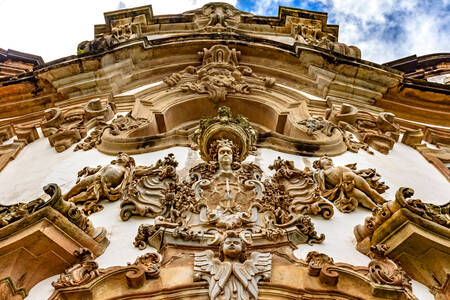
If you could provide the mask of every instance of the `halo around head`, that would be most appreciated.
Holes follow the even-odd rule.
[[[233,158],[237,161],[243,161],[248,155],[253,153],[256,149],[255,145],[256,135],[254,130],[245,117],[238,115],[234,118],[229,107],[219,107],[217,116],[203,119],[200,122],[199,128],[195,133],[193,138],[197,145],[203,160],[208,161],[215,160],[217,157],[217,152],[221,145],[225,145],[229,147],[233,150]]]

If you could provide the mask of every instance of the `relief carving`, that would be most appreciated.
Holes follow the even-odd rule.
[[[88,130],[98,125],[100,126],[104,126],[105,122],[111,119],[115,113],[115,104],[109,103],[104,107],[99,99],[90,100],[83,108],[74,108],[64,113],[60,108],[50,108],[45,111],[43,120],[41,122],[41,126],[44,136],[48,138],[50,144],[58,152],[64,151],[74,144],[78,142],[85,137]]]
[[[177,164],[172,155],[158,162],[154,167],[150,167],[145,175],[134,180],[127,188],[123,198],[121,216],[124,221],[132,215],[156,217],[154,225],[142,225],[135,240],[135,247],[144,248],[158,231],[164,230],[174,238],[185,240],[204,241],[211,245],[217,245],[227,230],[238,230],[242,237],[278,241],[290,232],[297,237],[299,243],[321,243],[325,235],[317,235],[311,220],[306,214],[320,214],[326,219],[331,217],[333,212],[331,205],[316,195],[311,184],[312,177],[311,172],[303,175],[298,171],[291,171],[281,167],[281,161],[278,162],[279,173],[290,172],[290,177],[282,179],[280,174],[269,180],[262,180],[263,173],[259,166],[252,163],[241,163],[254,149],[255,133],[245,117],[239,116],[233,118],[229,108],[221,107],[217,117],[200,120],[200,127],[194,135],[194,141],[204,161],[190,168],[188,179],[183,181],[178,178],[176,171]],[[292,197],[288,191],[296,192]]]
[[[252,90],[264,90],[268,87],[272,87],[275,83],[275,79],[268,77],[262,77],[254,74],[251,68],[239,65],[238,59],[241,52],[223,45],[216,45],[208,49],[204,48],[199,54],[202,58],[202,65],[199,67],[190,66],[179,72],[173,74],[169,77],[164,79],[164,82],[171,87],[175,87],[184,92],[189,91],[201,94],[207,94],[209,99],[215,103],[219,103],[225,101],[228,94],[233,93],[249,94]]]
[[[85,248],[83,248],[74,251],[74,255],[78,258],[79,262],[68,269],[61,275],[57,281],[52,282],[53,287],[57,289],[82,285],[94,279],[102,274],[104,272],[98,268],[98,264],[94,261],[94,257],[91,251]]]
[[[368,169],[356,171],[356,164],[345,166],[334,166],[332,160],[325,155],[318,160],[314,161],[313,166],[316,170],[314,177],[318,184],[322,196],[333,202],[341,212],[353,212],[359,204],[369,209],[373,209],[387,201],[379,194],[384,192],[388,188],[383,182],[379,182],[380,177],[374,169]]]
[[[305,24],[301,23],[295,23],[291,25],[291,35],[297,41],[304,44],[315,46],[336,52],[345,55],[356,58],[361,58],[361,50],[355,46],[349,46],[343,43],[337,42],[337,38],[331,34],[321,31],[322,23],[318,21],[311,21]],[[300,19],[296,20],[301,22]]]
[[[404,208],[421,217],[434,222],[450,229],[450,202],[443,205],[437,205],[425,203],[418,199],[408,199],[414,195],[414,189],[402,187],[397,190],[395,197],[395,201],[390,201],[378,207],[372,211],[372,216],[365,219],[364,225],[357,225],[354,229],[354,233],[358,243],[363,242],[364,239],[369,238],[373,235],[374,231],[378,228],[396,212],[401,209]]]
[[[136,289],[141,287],[146,280],[158,278],[160,272],[161,254],[150,252],[138,257],[133,264],[129,263],[126,267],[117,266],[100,269],[90,250],[85,248],[81,248],[74,251],[74,255],[78,258],[78,262],[63,272],[56,281],[52,282],[56,295],[61,289],[73,288],[69,290],[75,290],[74,287],[82,289],[92,282],[96,281],[101,284],[101,282],[106,280],[113,275],[116,281],[125,278],[128,287]],[[119,274],[124,274],[121,276],[116,276]]]
[[[51,197],[46,201],[40,198],[26,203],[19,203],[11,205],[0,205],[0,228],[21,220],[46,207],[51,207],[55,209],[65,216],[70,221],[99,242],[105,239],[106,232],[104,228],[94,228],[92,224],[86,216],[73,204],[64,200],[61,195],[61,191],[58,185],[54,184],[48,184],[43,189],[46,194]]]
[[[138,173],[135,172],[133,179],[125,190],[122,198],[120,215],[122,220],[126,221],[133,215],[148,217],[154,217],[165,214],[167,209],[164,204],[166,193],[175,183],[178,179],[176,172],[176,168],[178,163],[175,159],[173,154],[169,154],[164,160],[158,160],[154,166],[138,168]],[[150,189],[151,193],[148,192]]]
[[[294,212],[306,215],[320,215],[325,219],[330,219],[334,213],[333,206],[321,197],[311,169],[307,167],[303,170],[296,169],[293,161],[282,160],[279,156],[269,168],[270,169],[276,171],[272,178],[272,182],[277,182],[279,187],[280,186],[286,190],[286,191],[292,199],[291,208]],[[277,203],[273,203],[278,206]]]
[[[145,280],[157,278],[159,277],[162,257],[159,253],[150,252],[138,257],[133,264],[127,264],[131,267],[135,267],[132,270],[128,271],[125,275],[127,281],[127,285],[131,288],[139,288],[144,284]]]
[[[371,261],[369,264],[369,275],[371,279],[375,282],[379,284],[386,284],[395,286],[399,286],[411,289],[411,280],[403,270],[394,262],[390,259],[386,257],[386,251],[389,249],[384,245],[380,244],[371,247],[369,255]]]
[[[356,152],[361,148],[371,153],[372,153],[368,148],[369,146],[382,153],[386,154],[393,148],[394,144],[398,141],[400,133],[400,127],[395,121],[395,114],[383,112],[376,117],[366,112],[359,112],[357,108],[347,104],[343,104],[339,110],[333,105],[326,113],[326,119],[335,124],[338,125],[341,130],[351,133],[360,141],[355,143],[348,135],[346,142],[350,151]]]
[[[246,254],[246,244],[235,231],[231,231],[226,233],[224,238],[220,245],[219,255],[219,259],[214,258],[214,253],[210,250],[203,251],[195,254],[194,261],[194,281],[204,280],[208,281],[209,287],[209,298],[212,300],[220,299],[227,300],[234,299],[238,300],[251,299],[258,299],[258,281],[263,280],[268,281],[270,279],[272,260],[272,255],[268,253],[252,252],[249,258]]]
[[[99,203],[104,200],[115,201],[120,198],[124,189],[132,179],[135,171],[135,163],[133,158],[121,152],[116,160],[111,161],[111,163],[103,167],[99,165],[95,168],[86,167],[79,171],[76,184],[63,196],[65,200],[75,203],[84,203],[83,212],[89,215],[92,213],[102,210],[103,206]]]
[[[89,150],[101,144],[105,131],[109,134],[116,137],[120,137],[121,134],[125,132],[129,133],[134,130],[145,126],[150,124],[149,120],[142,118],[136,118],[132,117],[131,112],[126,115],[119,115],[108,124],[104,122],[100,122],[92,131],[89,136],[75,146],[74,151],[82,150],[85,151]]]

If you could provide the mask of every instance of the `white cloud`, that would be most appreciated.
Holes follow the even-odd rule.
[[[298,4],[298,0],[257,0],[242,4],[246,7],[251,7],[250,11],[257,15],[276,15],[279,5],[306,7],[307,3],[320,4],[325,7],[324,11],[329,13],[329,22],[340,25],[339,41],[361,48],[363,59],[381,63],[414,54],[421,55],[432,53],[450,51],[450,0],[429,0],[425,1],[413,0],[304,0]],[[53,0],[0,0],[0,48],[16,50],[42,56],[47,61],[75,54],[79,42],[93,39],[94,24],[104,24],[103,12],[115,10],[124,6],[128,8],[151,4],[155,15],[180,13],[200,7],[210,1],[206,0],[96,0],[61,1]],[[231,4],[236,5],[237,0],[227,0]]]
[[[426,1],[412,0],[372,0],[368,1],[354,0],[309,0],[310,3],[320,3],[326,7],[331,21],[340,25],[339,40],[344,43],[354,45],[360,48],[362,52],[362,58],[371,61],[382,63],[415,54],[422,55],[433,53],[450,51],[450,0],[430,0]]]
[[[13,49],[19,51],[42,56],[46,62],[67,56],[76,54],[76,49],[79,42],[93,39],[95,24],[104,24],[103,12],[119,9],[119,4],[123,4],[128,8],[151,4],[155,15],[180,13],[200,7],[211,1],[203,0],[118,0],[114,1],[106,0],[80,0],[76,1],[50,0],[0,0],[0,48],[7,49]],[[235,6],[237,0],[223,0]]]

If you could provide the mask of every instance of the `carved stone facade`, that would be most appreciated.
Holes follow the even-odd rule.
[[[256,16],[224,3],[213,3],[176,15],[154,15],[150,5],[104,13],[106,24],[96,25],[94,40],[79,43],[76,55],[46,64],[23,54],[29,63],[0,79],[0,182],[5,199],[0,204],[0,298],[11,300],[26,298],[63,300],[90,299],[323,299],[422,299],[423,294],[440,300],[449,298],[450,208],[446,198],[448,192],[450,135],[448,86],[407,79],[401,72],[362,60],[359,48],[338,42],[338,26],[327,24],[327,14],[280,6],[277,17]],[[1,57],[19,54],[0,51],[0,68],[12,65]],[[431,203],[411,198],[414,191],[401,185],[413,187]],[[34,189],[37,180],[45,181],[44,196]],[[418,116],[425,109],[429,118]]]

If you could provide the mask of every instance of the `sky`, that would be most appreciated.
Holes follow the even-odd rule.
[[[241,10],[250,12],[256,15],[277,16],[279,6],[286,6],[317,11],[328,12],[328,23],[340,25],[339,41],[351,45],[361,48],[363,59],[378,63],[383,63],[411,55],[422,55],[443,52],[450,52],[450,0],[254,0],[250,1],[238,0],[223,0]],[[75,54],[79,42],[93,39],[94,24],[104,24],[103,12],[151,4],[155,15],[164,14],[174,14],[201,7],[211,1],[197,0],[0,0],[0,48],[13,50],[39,55],[47,62],[63,57]]]

